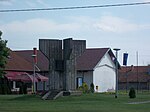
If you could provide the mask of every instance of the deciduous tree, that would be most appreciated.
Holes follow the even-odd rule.
[[[5,72],[4,73],[6,62],[7,64],[7,59],[9,55],[9,50],[7,46],[5,45],[7,45],[7,41],[6,40],[2,40],[1,35],[2,37],[2,31],[0,31],[0,94],[4,94],[7,93],[7,85],[4,80],[4,76]]]

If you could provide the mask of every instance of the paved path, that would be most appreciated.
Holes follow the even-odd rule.
[[[150,103],[150,101],[144,101],[142,102],[132,102],[127,104],[141,104]]]

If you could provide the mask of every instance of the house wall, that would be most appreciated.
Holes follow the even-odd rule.
[[[59,88],[59,90],[62,90],[63,88],[63,72],[59,72],[55,71],[55,77],[52,78],[55,80],[56,80],[56,83],[54,80],[53,87],[55,88]],[[46,91],[49,90],[49,81],[45,81],[47,82],[37,82],[37,91],[44,91],[42,90]],[[44,76],[49,77],[49,73],[48,72],[44,73],[45,72],[41,73],[40,74]],[[57,79],[58,80],[60,81],[58,83]]]
[[[47,81],[45,82],[37,82],[37,91],[45,91],[49,90],[49,82]],[[48,72],[41,72],[40,74],[46,77],[50,77],[49,76]]]
[[[114,91],[115,89],[116,76],[115,69],[114,70],[115,66],[110,57],[108,53],[106,53],[104,57],[101,60],[96,66],[94,69],[93,76],[93,82],[95,86],[95,91],[98,92],[103,92]],[[96,85],[99,88],[97,89],[96,90]]]
[[[90,88],[91,83],[93,83],[93,71],[87,71],[89,72],[85,72],[83,80],[85,81],[83,82],[86,82]]]
[[[133,82],[128,82],[128,84],[125,82],[120,82],[119,85],[119,90],[127,90],[125,89],[130,90],[131,86],[132,87],[137,90],[150,90],[150,86],[149,82],[139,82],[141,83]],[[127,86],[127,87],[126,88],[126,86]]]
[[[79,78],[79,77],[83,78],[83,82],[86,82],[88,86],[89,88],[90,86],[90,84],[93,83],[93,71],[86,71],[86,72],[84,71],[80,72],[82,71],[79,72],[78,70],[77,74],[77,78]]]

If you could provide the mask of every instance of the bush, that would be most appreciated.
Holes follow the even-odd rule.
[[[11,88],[10,90],[9,84],[7,80],[8,79],[2,78],[0,78],[0,94],[10,94],[11,92]]]
[[[136,93],[134,88],[130,88],[129,94],[129,98],[136,98]]]
[[[84,82],[82,85],[83,94],[84,93],[88,93],[89,91],[88,92],[88,87],[87,83]]]
[[[93,93],[94,93],[94,84],[92,82],[90,85],[90,92]]]
[[[23,85],[23,94],[27,94],[27,86],[25,82]]]
[[[23,83],[21,82],[19,82],[19,94],[23,94]]]

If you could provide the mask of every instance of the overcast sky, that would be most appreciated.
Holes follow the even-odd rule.
[[[26,12],[16,12],[0,13],[0,29],[3,33],[2,38],[8,40],[8,47],[14,50],[22,50],[31,49],[34,47],[38,47],[38,40],[43,38],[52,39],[64,39],[69,37],[76,39],[87,39],[87,48],[97,48],[110,47],[111,49],[116,48],[120,48],[119,55],[119,61],[122,65],[122,59],[124,51],[125,52],[129,53],[128,65],[137,65],[137,57],[136,52],[138,52],[139,65],[145,65],[150,64],[150,5],[142,5],[140,6],[136,6],[114,7],[105,8],[85,9],[70,10],[48,11]],[[0,0],[0,10],[7,9],[13,9],[36,8],[44,8],[59,7],[78,6],[95,5],[114,4],[121,3],[144,2],[150,1],[150,0]]]

